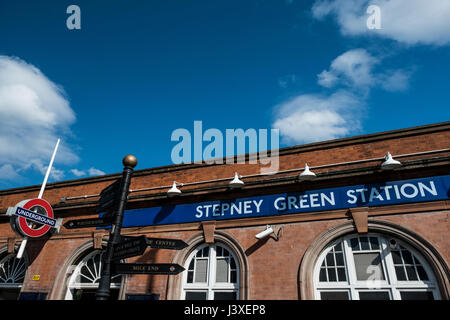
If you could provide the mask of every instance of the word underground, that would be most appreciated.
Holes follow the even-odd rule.
[[[226,156],[226,164],[234,164],[236,154],[238,164],[244,164],[246,150],[248,150],[249,164],[256,164],[259,158],[260,163],[264,165],[271,165],[268,167],[261,167],[261,173],[274,173],[278,171],[279,165],[278,153],[279,145],[279,129],[270,129],[270,156],[268,153],[268,133],[267,129],[261,129],[257,130],[250,128],[245,131],[242,129],[226,129],[225,137],[219,129],[211,128],[203,132],[202,121],[194,121],[193,139],[190,131],[183,128],[179,128],[173,131],[170,140],[179,142],[172,148],[171,159],[174,164],[186,163],[192,163],[191,151],[193,146],[194,163],[199,164],[204,162],[208,164],[223,164],[224,160],[224,149]],[[204,148],[203,147],[203,142],[210,142]],[[248,145],[245,143],[248,139]]]
[[[195,218],[201,218],[242,215],[262,213],[262,208],[266,208],[263,204],[265,200],[272,202],[269,207],[269,211],[275,210],[280,212],[303,209],[312,209],[316,208],[331,209],[336,205],[338,196],[342,197],[341,193],[335,193],[335,191],[325,191],[321,192],[308,192],[307,194],[279,196],[273,199],[269,198],[260,198],[256,200],[238,199],[234,202],[225,202],[213,204],[204,204],[196,206],[195,211]],[[424,198],[428,195],[436,196],[438,195],[434,181],[429,181],[429,185],[423,182],[396,184],[366,188],[351,188],[346,191],[342,200],[349,205],[355,205],[359,201],[363,203],[368,203],[377,202],[377,205],[381,205],[384,201],[410,199],[418,197]]]
[[[34,212],[20,207],[17,207],[15,214],[19,216],[24,217],[33,221],[54,227],[56,223],[56,220],[51,218]]]

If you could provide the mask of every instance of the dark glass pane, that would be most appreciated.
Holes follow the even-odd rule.
[[[321,282],[326,282],[327,280],[326,272],[326,268],[322,268],[320,269],[319,280]]]
[[[236,283],[237,281],[237,272],[235,271],[231,271],[230,274],[230,282],[232,283]]]
[[[349,241],[351,242],[351,247],[353,251],[358,251],[359,249],[359,243],[358,238],[353,238]]]
[[[230,268],[232,269],[236,269],[236,264],[234,258],[230,258]]]
[[[0,300],[17,300],[19,296],[21,288],[1,288],[0,291]]]
[[[187,275],[187,283],[193,283],[193,277],[194,273],[193,271],[189,271]]]
[[[378,240],[376,237],[371,237],[369,238],[371,246],[373,250],[377,250],[379,249],[379,245]]]
[[[90,269],[90,270],[94,270],[94,259],[89,259],[86,263],[86,267]]]
[[[359,296],[360,300],[390,300],[389,292],[385,291],[369,291],[367,292],[359,292]]]
[[[236,292],[215,292],[214,295],[214,300],[236,300]]]
[[[95,264],[98,265],[99,265],[100,261],[101,254],[96,254],[98,255],[95,255],[93,259],[92,259]]]
[[[216,254],[218,256],[222,256],[223,255],[222,251],[222,247],[218,246],[217,245]]]
[[[401,265],[403,264],[400,254],[400,252],[395,250],[396,251],[391,251],[392,256],[394,264]]]
[[[405,281],[407,280],[405,272],[403,266],[396,266],[395,269],[398,282],[399,281]]]
[[[196,259],[192,259],[188,268],[188,270],[194,270],[194,260]]]
[[[203,257],[208,257],[209,255],[209,247],[205,247],[203,250]]]
[[[338,281],[347,281],[345,272],[345,268],[337,268],[338,277]]]
[[[335,255],[336,261],[336,265],[338,266],[342,266],[346,265],[344,263],[343,253],[336,253]]]
[[[405,264],[413,264],[413,261],[412,256],[410,252],[405,250],[406,251],[402,251],[402,253]]]
[[[410,281],[414,281],[418,280],[415,270],[413,266],[405,266],[409,282]]]
[[[428,281],[429,279],[423,267],[421,266],[416,266],[417,270],[420,280],[424,281]]]
[[[401,298],[403,300],[434,300],[434,298],[432,292],[428,291],[402,291],[404,292],[400,292]]]
[[[334,266],[335,264],[333,254],[332,252],[331,252],[327,254],[326,259],[327,266]]]
[[[335,244],[334,251],[337,252],[342,252],[342,242],[339,242],[336,246]]]
[[[327,269],[328,273],[328,281],[335,282],[333,281],[337,281],[336,277],[336,273],[334,268],[329,268]]]
[[[81,267],[80,274],[81,272],[80,278],[80,282],[83,283],[92,283],[94,279],[93,278],[93,277],[89,271],[87,266],[85,265]]]
[[[186,292],[185,300],[206,300],[206,297],[207,293],[205,292],[201,292],[189,291],[191,292]]]
[[[361,246],[361,250],[370,250],[369,244],[368,242],[368,238],[366,237],[361,237],[360,240]]]
[[[202,250],[199,250],[196,255],[196,257],[202,257]]]
[[[229,251],[227,249],[223,248],[223,256],[228,257],[229,255]]]
[[[326,292],[324,291],[320,293],[321,297],[321,300],[349,300],[348,292],[330,291]]]

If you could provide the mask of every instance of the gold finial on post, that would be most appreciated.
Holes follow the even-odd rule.
[[[123,165],[127,167],[127,166],[133,168],[137,165],[137,160],[135,156],[131,155],[128,155],[124,157],[122,163],[123,161]]]

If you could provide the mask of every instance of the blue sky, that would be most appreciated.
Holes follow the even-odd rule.
[[[381,8],[381,30],[366,28],[368,0],[301,1],[297,0],[193,1],[73,1],[1,1],[0,6],[0,189],[41,184],[57,138],[62,139],[50,181],[68,180],[122,171],[121,159],[127,154],[134,154],[139,160],[138,169],[172,164],[171,150],[177,144],[169,139],[176,128],[192,130],[195,119],[202,121],[204,130],[215,127],[223,132],[228,128],[280,129],[281,147],[446,121],[450,119],[448,75],[450,70],[450,4],[446,1],[397,0],[395,8],[386,0],[370,1]],[[81,8],[81,30],[69,30],[66,25],[68,6],[74,4]]]

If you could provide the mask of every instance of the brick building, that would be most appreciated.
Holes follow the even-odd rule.
[[[259,173],[261,164],[182,164],[134,171],[121,235],[181,239],[189,245],[180,251],[147,248],[143,255],[126,259],[130,263],[178,263],[186,269],[178,275],[114,275],[112,279],[112,296],[121,299],[299,299],[450,299],[450,243],[448,218],[450,201],[450,122],[423,126],[284,148],[279,151],[279,172],[271,175]],[[109,234],[108,229],[95,228],[69,229],[62,227],[59,232],[28,240],[23,259],[17,259],[16,254],[22,238],[12,230],[9,217],[5,215],[7,209],[23,200],[37,197],[40,185],[0,191],[0,298],[5,299],[79,299],[93,298],[98,282],[102,246],[106,245]],[[121,173],[48,184],[43,197],[52,205],[56,217],[65,220],[94,218],[99,192],[119,178]],[[388,169],[382,166],[388,151],[401,166]],[[244,186],[231,188],[230,182],[237,171]],[[170,197],[166,194],[176,180],[181,195]],[[304,180],[305,162],[316,176]],[[270,227],[274,232],[260,239],[254,237]]]

